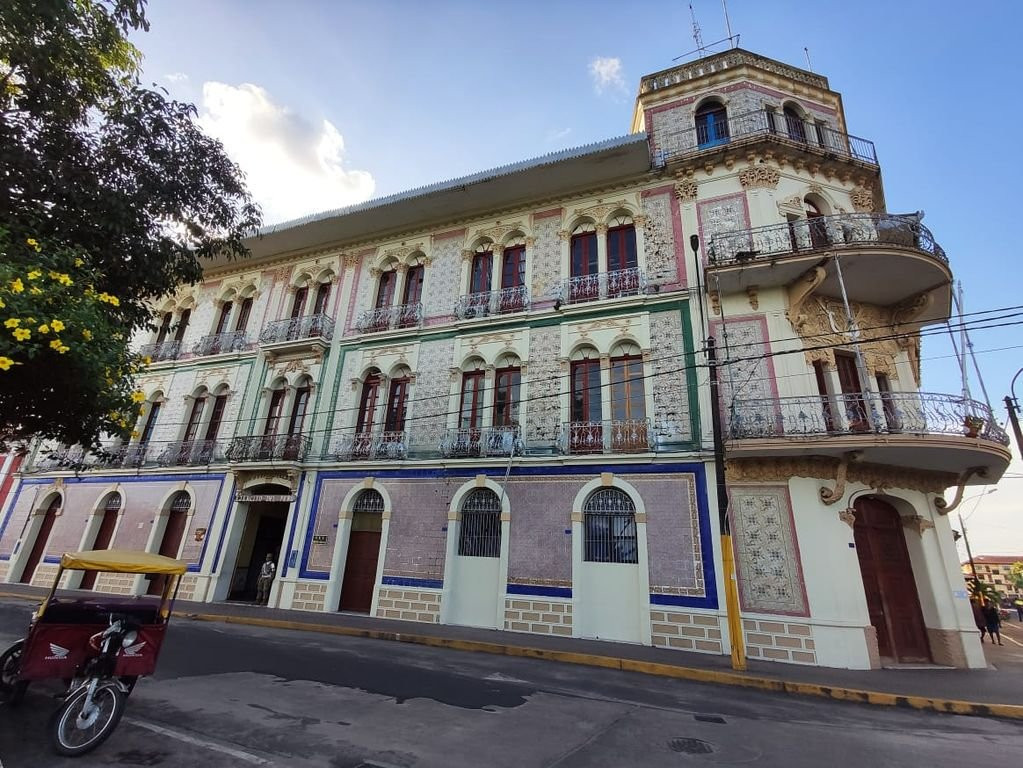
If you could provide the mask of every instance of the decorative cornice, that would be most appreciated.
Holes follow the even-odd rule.
[[[696,182],[690,179],[686,179],[680,181],[675,184],[675,193],[680,202],[692,202],[697,199],[698,191],[698,186]]]
[[[780,171],[772,167],[763,165],[759,165],[744,169],[739,172],[739,179],[741,186],[745,189],[768,188],[773,189],[777,187],[780,177]]]
[[[726,465],[728,483],[749,482],[768,482],[787,481],[793,477],[805,477],[823,480],[837,480],[840,459],[828,457],[780,457],[771,458],[729,459]],[[926,470],[918,470],[894,466],[857,462],[848,463],[846,471],[846,483],[857,482],[876,490],[898,488],[940,494],[947,488],[957,484],[956,474]]]

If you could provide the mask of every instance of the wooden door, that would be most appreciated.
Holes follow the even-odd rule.
[[[164,557],[177,558],[188,517],[186,512],[182,510],[173,510],[169,513],[168,518],[158,553]],[[158,595],[162,593],[167,576],[161,576],[152,577],[147,591],[147,595]]]
[[[836,367],[843,396],[843,406],[849,430],[859,432],[866,431],[869,427],[869,422],[867,418],[866,405],[854,355],[846,353],[835,352]]]
[[[20,583],[30,584],[35,571],[45,551],[59,507],[59,499],[49,505],[34,541],[33,546],[20,578]]]
[[[109,548],[116,525],[119,512],[109,508],[104,514],[101,524],[91,548],[94,550],[104,550]],[[94,589],[97,573],[96,571],[85,571],[82,578],[79,589],[88,590]]]
[[[871,624],[876,628],[880,656],[902,662],[929,662],[931,657],[913,572],[899,515],[892,506],[880,500],[867,497],[855,501],[855,515],[854,536]]]
[[[377,569],[381,536],[381,531],[355,530],[353,525],[348,548],[343,578],[339,610],[363,613],[370,613]]]

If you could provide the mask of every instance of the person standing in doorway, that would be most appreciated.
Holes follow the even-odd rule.
[[[257,583],[257,589],[256,602],[260,605],[268,605],[269,595],[276,569],[272,553],[267,553],[264,562],[261,566],[259,577]]]
[[[982,610],[985,619],[986,629],[992,640],[992,644],[997,639],[998,645],[1003,645],[1000,635],[1000,626],[1001,620],[998,607],[991,601],[987,600]]]

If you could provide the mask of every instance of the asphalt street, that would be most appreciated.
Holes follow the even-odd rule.
[[[151,766],[170,768],[273,766],[356,768],[482,767],[553,768],[714,765],[805,766],[959,766],[1013,760],[1023,751],[1023,723],[898,710],[701,684],[528,659],[476,654],[399,643],[230,625],[213,625],[181,619],[172,623],[157,675],[138,683],[119,728],[106,743],[88,757],[66,760],[50,753],[45,727],[58,689],[34,686],[21,707],[0,709],[0,758],[4,768]],[[26,602],[0,602],[0,643],[5,647],[19,636],[30,611]]]

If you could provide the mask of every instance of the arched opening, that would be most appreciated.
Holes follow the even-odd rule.
[[[783,109],[783,114],[785,121],[788,138],[805,144],[807,140],[805,122],[802,116],[796,108],[790,104],[786,104]]]
[[[598,490],[589,496],[584,507],[584,560],[588,562],[611,563],[638,563],[637,533],[634,502],[629,495],[620,489],[611,487]]]
[[[727,111],[724,105],[718,101],[710,100],[700,105],[695,114],[695,119],[698,148],[703,149],[727,143],[729,139],[729,133]]]
[[[365,489],[355,498],[352,508],[352,520],[346,556],[338,610],[368,614],[371,610],[378,564],[384,507],[384,500],[380,492],[374,489]]]
[[[568,451],[573,454],[588,453],[602,453],[604,448],[603,402],[601,384],[600,359],[596,350],[591,347],[581,347],[573,353],[570,363],[570,417],[568,441]]]
[[[167,509],[165,525],[160,539],[160,543],[157,554],[176,559],[180,550],[192,503],[191,495],[186,491],[178,491],[171,498]],[[161,595],[167,578],[164,574],[150,577],[150,582],[147,591],[148,595]]]
[[[280,570],[280,560],[292,493],[290,488],[274,484],[263,484],[239,492],[233,532],[241,529],[231,571],[231,579],[227,599],[250,602],[256,600],[260,574],[268,554],[274,566],[274,577]]]
[[[805,211],[811,242],[813,248],[822,248],[827,247],[828,243],[827,229],[824,210],[819,201],[808,195],[804,200]]]
[[[24,566],[19,581],[23,584],[31,584],[35,571],[45,552],[56,518],[61,507],[62,499],[59,494],[55,494],[47,506],[35,534],[32,547]]]
[[[94,550],[104,550],[110,547],[122,505],[122,498],[120,493],[115,491],[107,496],[103,504],[101,522],[91,543],[84,548]],[[94,589],[97,575],[97,571],[84,571],[82,577],[79,588],[85,590]]]
[[[600,298],[600,286],[599,275],[600,269],[597,236],[595,224],[591,221],[579,223],[573,230],[570,241],[570,286],[568,298],[569,303],[592,300]]]
[[[454,624],[487,628],[498,628],[503,625],[503,595],[506,578],[502,578],[503,531],[502,512],[502,499],[495,487],[475,487],[463,491],[461,498],[456,500],[457,524],[451,526],[448,551],[452,561],[446,566],[445,583],[450,585],[444,604],[445,621]]]
[[[613,452],[642,452],[650,449],[647,420],[642,353],[638,345],[631,342],[623,342],[616,345],[612,351],[609,363],[611,385],[610,408],[613,421],[611,425],[610,448]]]
[[[870,621],[876,631],[879,655],[885,660],[900,662],[930,662],[931,654],[915,579],[900,516],[892,505],[877,497],[865,496],[854,501],[855,514],[854,537]]]
[[[525,285],[526,253],[526,239],[519,234],[506,240],[501,256],[500,293],[497,310],[502,313],[520,311],[525,307],[526,297]]]

